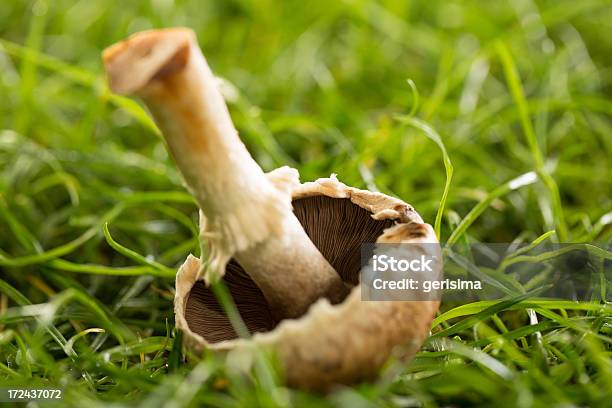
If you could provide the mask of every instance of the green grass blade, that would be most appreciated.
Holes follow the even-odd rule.
[[[503,67],[507,83],[518,110],[522,128],[534,161],[536,171],[549,191],[558,232],[559,238],[563,243],[568,239],[568,230],[565,221],[559,190],[557,184],[545,168],[544,157],[539,147],[536,135],[531,122],[528,106],[518,72],[511,53],[503,42],[497,42],[496,48]]]
[[[455,230],[451,234],[446,243],[447,246],[454,244],[466,231],[473,223],[488,207],[494,200],[514,190],[534,183],[537,179],[535,172],[529,172],[511,180],[495,189],[476,205],[472,209],[461,221]]]
[[[434,225],[434,229],[439,240],[440,240],[441,226],[441,222],[444,212],[453,174],[453,166],[445,146],[439,134],[429,125],[425,122],[410,116],[397,116],[396,118],[399,122],[410,126],[420,130],[439,147],[442,153],[446,176],[445,185],[436,216]]]
[[[0,266],[20,267],[35,264],[42,263],[69,254],[91,239],[98,233],[100,226],[113,219],[119,215],[125,208],[122,204],[116,206],[101,217],[100,222],[88,229],[78,237],[68,243],[47,251],[42,252],[37,254],[14,258],[9,258],[0,254]]]
[[[168,278],[172,278],[175,276],[170,276],[156,268],[149,266],[116,267],[91,264],[80,264],[71,262],[58,258],[47,263],[46,266],[59,271],[65,271],[69,272],[111,276],[132,276],[149,275]]]
[[[532,299],[534,298],[512,305],[508,310],[529,308],[558,309],[589,311],[607,311],[607,313],[612,313],[612,306],[606,306],[598,303],[543,299]],[[479,301],[456,307],[436,317],[432,323],[432,327],[436,327],[442,323],[455,318],[476,314],[497,304],[500,301]]]
[[[144,256],[120,244],[113,239],[108,228],[108,221],[103,226],[103,230],[105,238],[108,244],[114,249],[118,252],[127,257],[137,262],[142,264],[147,265],[157,270],[163,276],[173,278],[177,273],[172,269],[155,261],[151,260]]]

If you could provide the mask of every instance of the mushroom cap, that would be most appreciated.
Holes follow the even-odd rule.
[[[253,346],[273,349],[279,357],[288,385],[300,389],[325,391],[338,384],[349,384],[373,378],[391,355],[404,359],[412,357],[418,350],[426,336],[439,305],[439,301],[362,301],[360,288],[355,286],[343,302],[332,306],[327,299],[320,299],[312,305],[306,314],[298,318],[275,321],[260,291],[236,262],[229,263],[224,277],[244,322],[253,336],[247,340],[238,338],[211,292],[199,278],[200,260],[190,255],[178,271],[174,306],[177,328],[183,331],[186,346],[198,354],[206,349],[226,351],[233,350],[254,350]],[[370,242],[427,244],[437,243],[437,239],[430,225],[425,223],[411,206],[398,199],[380,193],[361,190],[344,185],[333,176],[302,184],[292,191],[294,211],[310,238],[347,284],[356,285],[359,278],[361,244]],[[434,263],[434,273],[440,275],[441,263]]]

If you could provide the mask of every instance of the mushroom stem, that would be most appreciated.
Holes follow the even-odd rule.
[[[118,93],[139,96],[144,100],[161,130],[171,153],[202,211],[201,234],[206,257],[203,261],[205,280],[210,283],[223,276],[227,262],[234,257],[261,289],[275,316],[281,318],[302,316],[316,299],[327,296],[332,302],[341,300],[348,292],[339,276],[311,241],[293,213],[291,205],[291,192],[299,183],[297,170],[282,167],[266,175],[249,153],[237,134],[215,78],[199,48],[193,31],[183,28],[141,32],[105,50],[103,58],[111,89]]]

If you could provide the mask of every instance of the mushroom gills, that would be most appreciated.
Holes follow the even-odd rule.
[[[334,198],[321,195],[292,200],[294,213],[312,242],[348,285],[358,285],[361,260],[361,246],[365,243],[374,243],[384,230],[395,224],[394,220],[374,220],[370,212],[353,203],[347,198]],[[236,261],[232,260],[228,264],[223,279],[229,290],[240,314],[250,333],[272,331],[279,322],[273,318],[274,314],[259,288]],[[186,305],[185,318],[191,330],[210,343],[236,339],[237,335],[234,331],[228,318],[211,290],[199,279],[191,289]]]

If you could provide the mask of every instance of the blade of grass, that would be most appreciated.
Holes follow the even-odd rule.
[[[446,179],[442,196],[439,205],[435,220],[434,227],[437,236],[440,241],[441,220],[443,216],[453,174],[453,166],[441,137],[432,127],[422,120],[409,116],[397,116],[396,118],[399,122],[420,130],[439,147],[442,153],[446,175]]]
[[[569,252],[577,250],[587,251],[588,253],[603,259],[612,259],[612,252],[606,250],[590,244],[572,244],[570,245],[566,245],[558,249],[535,255],[518,255],[501,263],[499,269],[503,271],[513,264],[524,262],[537,263],[554,258]]]
[[[100,226],[118,216],[126,207],[122,204],[118,204],[101,217],[100,221],[88,229],[82,234],[74,240],[53,249],[43,252],[37,254],[14,258],[9,258],[0,254],[0,266],[19,267],[45,262],[65,255],[74,251],[83,244],[91,239],[98,233]]]
[[[33,94],[38,80],[37,75],[37,65],[31,60],[26,59],[21,61],[20,72],[20,83],[19,90],[21,102],[15,115],[13,129],[22,134],[27,134],[29,129],[32,116],[33,106]],[[26,47],[36,52],[41,49],[43,40],[47,17],[47,5],[46,1],[38,1],[32,5],[32,15],[26,40]]]
[[[160,346],[164,347],[165,351],[172,351],[173,339],[168,340],[165,336],[155,336],[137,340],[102,351],[102,354],[106,356],[111,360],[118,360],[124,357],[135,356],[142,353],[146,354],[158,351]]]
[[[108,244],[114,249],[118,252],[127,257],[137,262],[142,264],[147,265],[159,271],[160,275],[163,276],[173,278],[177,273],[172,269],[155,261],[151,260],[144,256],[120,244],[113,239],[108,228],[108,221],[103,226],[103,230],[105,238]]]
[[[530,119],[529,109],[519,75],[513,58],[507,46],[502,42],[497,42],[495,46],[504,70],[507,83],[515,103],[519,112],[520,121],[523,131],[533,158],[536,172],[549,191],[555,221],[560,241],[563,242],[568,239],[568,230],[564,218],[560,195],[558,187],[555,181],[550,175],[545,167],[544,157],[539,147],[536,135]]]
[[[508,254],[504,260],[510,259],[517,256],[529,251],[533,249],[537,246],[555,233],[556,231],[552,230],[546,232],[538,237],[529,244],[519,248],[512,252]]]
[[[495,189],[476,205],[472,209],[461,221],[455,230],[451,234],[446,243],[446,247],[454,243],[462,236],[469,227],[484,211],[490,204],[494,200],[512,191],[527,185],[533,184],[537,179],[535,172],[529,172],[511,180]]]
[[[608,306],[593,302],[580,302],[559,300],[541,299],[532,299],[534,298],[512,305],[507,309],[510,310],[533,308],[538,307],[544,309],[562,309],[588,311],[596,311],[612,313],[612,306]],[[500,301],[479,301],[456,307],[440,315],[433,320],[432,327],[435,327],[448,320],[455,318],[476,314],[497,304]]]
[[[79,264],[71,262],[58,258],[47,263],[46,266],[58,270],[70,272],[114,276],[136,276],[149,274],[154,276],[167,277],[165,274],[160,273],[160,271],[154,268],[147,266],[117,267],[113,267],[101,265],[89,264]]]
[[[513,299],[498,301],[494,302],[484,309],[476,313],[470,317],[459,322],[430,336],[429,341],[442,337],[447,337],[472,326],[482,320],[484,320],[497,313],[507,309],[527,299],[532,296],[531,292],[523,295],[514,297]]]
[[[482,365],[498,376],[507,381],[512,381],[515,375],[508,367],[495,358],[475,348],[467,346],[459,342],[450,340],[445,340],[444,347],[456,354],[460,355]]]
[[[407,79],[407,83],[411,90],[412,96],[412,102],[410,111],[408,114],[409,117],[414,117],[417,112],[419,108],[420,101],[420,97],[417,86],[416,85],[412,79]]]
[[[19,221],[10,211],[2,195],[0,195],[0,219],[4,219],[15,236],[24,249],[36,252],[41,252],[42,248],[40,244],[33,234],[24,226]]]

